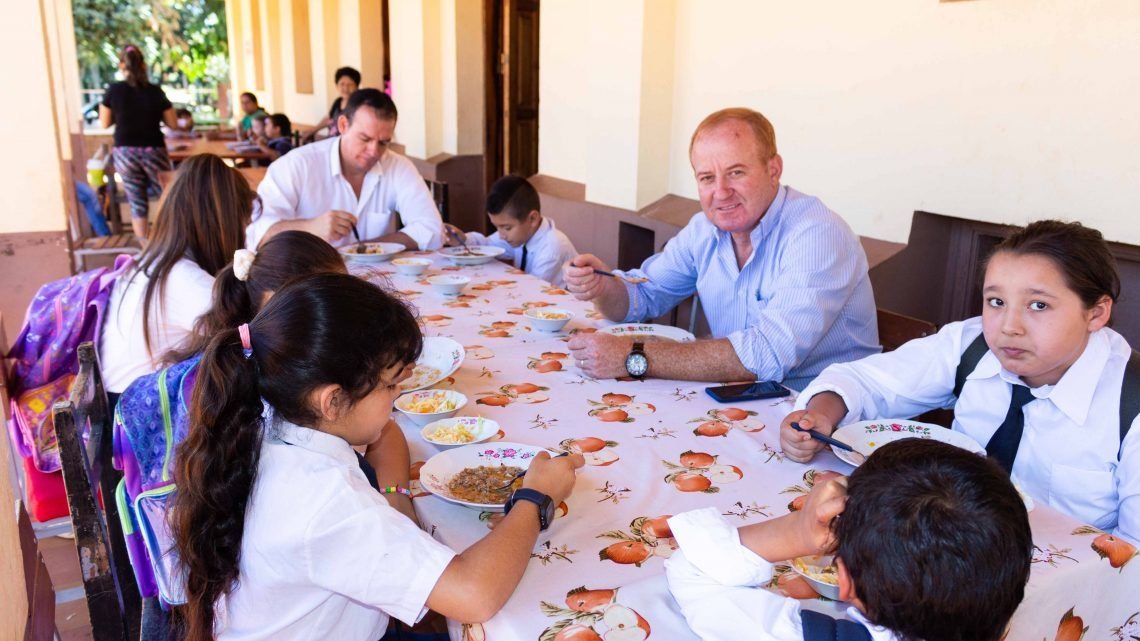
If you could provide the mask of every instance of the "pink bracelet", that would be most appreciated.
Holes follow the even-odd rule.
[[[383,494],[401,494],[411,498],[411,494],[408,489],[400,486],[390,486],[379,489],[379,492]]]

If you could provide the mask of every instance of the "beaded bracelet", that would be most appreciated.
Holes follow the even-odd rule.
[[[408,489],[400,486],[390,486],[379,489],[379,492],[383,494],[401,494],[411,498],[411,494]]]

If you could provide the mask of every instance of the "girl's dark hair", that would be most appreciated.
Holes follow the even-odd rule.
[[[334,82],[338,82],[343,77],[348,77],[359,87],[361,80],[361,75],[359,71],[352,67],[346,66],[336,69],[334,77]]]
[[[843,560],[869,620],[893,630],[903,641],[998,641],[1022,598],[1032,562],[1033,543],[1025,506],[1008,477],[992,460],[945,443],[922,439],[903,439],[882,446],[848,477],[846,508],[836,522],[837,556]]]
[[[1032,223],[1007,238],[995,248],[989,259],[1003,252],[1019,255],[1039,255],[1051,260],[1064,277],[1067,286],[1079,296],[1087,309],[1093,307],[1103,296],[1107,296],[1115,303],[1119,297],[1121,286],[1115,260],[1109,249],[1105,240],[1099,231],[1076,222],[1070,223],[1054,220],[1041,220]]]
[[[138,47],[132,44],[124,47],[120,54],[120,61],[124,66],[126,77],[126,82],[133,87],[144,87],[150,84],[143,55]]]
[[[235,274],[232,261],[216,273],[211,309],[197,320],[191,334],[181,346],[167,353],[163,360],[165,364],[173,364],[203,352],[214,335],[222,331],[250,321],[268,297],[294,279],[320,273],[346,273],[345,265],[339,252],[321,238],[302,231],[290,230],[273,235],[259,247],[245,281],[239,280]]]
[[[161,200],[153,234],[138,259],[137,269],[130,279],[143,272],[149,276],[143,299],[143,320],[144,340],[148,353],[151,353],[151,309],[156,297],[161,301],[165,292],[167,278],[175,264],[183,258],[188,258],[209,274],[215,274],[232,259],[234,252],[245,244],[245,227],[250,221],[256,195],[245,178],[214,154],[194,155],[183,162]]]
[[[320,274],[293,281],[278,292],[248,325],[253,354],[246,359],[236,327],[219,332],[210,342],[199,365],[192,401],[189,433],[177,450],[178,491],[171,507],[170,519],[177,549],[186,574],[187,603],[179,612],[188,641],[205,641],[213,638],[216,603],[234,588],[238,579],[244,521],[257,471],[261,449],[263,399],[271,405],[276,417],[302,426],[317,426],[320,414],[310,403],[311,392],[327,384],[339,385],[352,405],[374,391],[385,371],[411,363],[419,356],[423,339],[413,314],[401,301],[365,281],[345,274]]]

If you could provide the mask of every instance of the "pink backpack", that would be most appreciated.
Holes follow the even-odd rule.
[[[104,310],[110,298],[111,290],[118,277],[134,266],[133,257],[121,254],[116,260],[113,268],[99,268],[46,284],[41,287],[29,306],[23,328],[7,356],[15,361],[10,379],[11,411],[9,430],[13,444],[23,457],[31,457],[36,467],[43,472],[53,472],[61,469],[58,445],[51,414],[53,404],[68,397],[74,379],[78,371],[77,346],[84,341],[98,341]]]

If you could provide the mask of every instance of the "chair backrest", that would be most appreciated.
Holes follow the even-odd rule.
[[[892,351],[910,340],[936,334],[937,326],[930,322],[908,316],[880,308],[877,311],[878,334],[884,352]]]
[[[75,534],[75,541],[95,641],[126,640],[134,641],[139,638],[140,614],[140,599],[131,568],[114,496],[119,475],[112,466],[112,422],[106,393],[98,366],[93,342],[85,342],[79,346],[78,355],[80,366],[69,400],[56,402],[52,410],[59,442],[61,462]],[[84,432],[88,434],[85,445]]]
[[[446,223],[450,222],[449,215],[449,188],[448,183],[425,178],[425,182],[432,196],[432,198],[441,216],[442,220]]]

